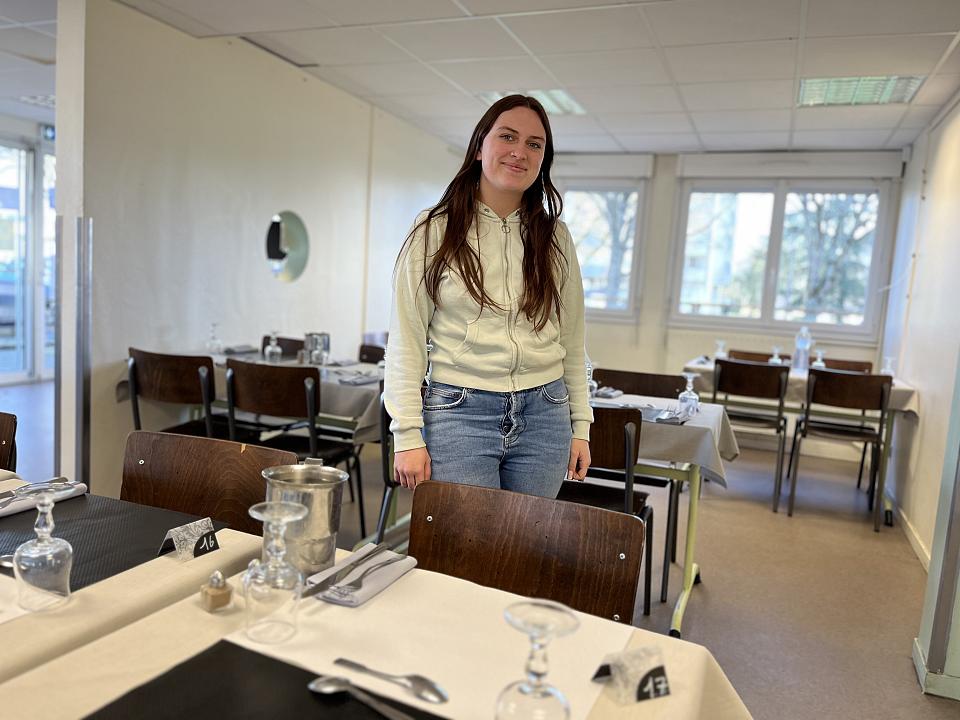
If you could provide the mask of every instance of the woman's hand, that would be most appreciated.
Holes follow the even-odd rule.
[[[424,447],[394,453],[394,479],[403,487],[413,490],[420,483],[430,480],[431,474],[431,461],[428,450]]]
[[[590,465],[591,459],[588,441],[576,438],[574,438],[571,443],[570,455],[568,469],[567,479],[584,480]]]

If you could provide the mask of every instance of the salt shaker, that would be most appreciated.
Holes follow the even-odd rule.
[[[207,612],[214,612],[229,605],[231,601],[232,592],[232,588],[226,581],[221,571],[215,570],[211,575],[207,583],[201,586],[201,603]]]

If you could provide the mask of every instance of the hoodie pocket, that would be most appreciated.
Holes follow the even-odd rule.
[[[474,346],[477,340],[479,329],[479,318],[468,323],[466,326],[463,341],[453,350],[451,359],[454,365],[459,365],[460,361]]]

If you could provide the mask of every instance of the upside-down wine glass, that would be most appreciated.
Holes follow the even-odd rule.
[[[211,322],[210,327],[209,337],[206,344],[206,351],[212,354],[221,354],[223,351],[223,344],[218,335],[217,330],[219,323],[215,322]]]
[[[772,346],[772,356],[768,360],[768,364],[783,365],[783,360],[780,355],[780,346]]]
[[[246,608],[246,634],[252,640],[266,644],[283,643],[297,632],[297,612],[304,582],[302,572],[285,559],[285,533],[288,525],[304,518],[308,513],[308,508],[300,503],[269,501],[256,504],[249,509],[249,515],[264,522],[264,560],[252,560],[244,574],[242,582]]]
[[[811,363],[811,367],[816,368],[824,369],[826,366],[823,358],[824,358],[825,351],[821,349],[815,349],[816,359]]]
[[[264,354],[265,360],[269,363],[279,363],[282,358],[282,349],[278,343],[278,333],[276,330],[272,330],[270,336],[268,346],[264,350]]]
[[[60,483],[41,483],[19,488],[16,494],[18,498],[36,497],[38,514],[34,527],[37,537],[22,544],[16,550],[13,557],[14,571],[18,586],[18,603],[24,610],[37,611],[53,609],[66,603],[70,597],[70,576],[73,558],[73,548],[65,539],[52,537],[52,533],[55,527],[52,514],[55,501],[66,492],[70,492],[73,486]]]
[[[510,684],[502,690],[497,700],[496,720],[507,720],[533,718],[537,720],[567,720],[570,716],[570,705],[560,690],[544,681],[548,671],[546,649],[551,640],[574,632],[579,626],[579,621],[570,609],[559,603],[546,600],[527,600],[512,604],[505,609],[504,616],[510,625],[528,635],[531,645],[526,665],[526,678]]]
[[[728,356],[726,349],[726,341],[719,339],[715,340],[716,346],[714,355],[715,359],[726,359]]]
[[[678,395],[678,409],[677,411],[679,416],[689,418],[698,412],[699,408],[699,397],[694,390],[694,380],[699,377],[699,373],[691,372],[684,372],[683,376],[686,380],[686,388]]]

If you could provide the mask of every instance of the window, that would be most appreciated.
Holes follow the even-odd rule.
[[[877,331],[879,270],[883,265],[885,243],[879,240],[888,187],[886,182],[863,186],[847,182],[778,181],[750,187],[722,182],[687,184],[681,228],[682,257],[678,263],[678,295],[672,318],[677,323],[716,325],[718,318],[731,328],[785,330],[804,324],[818,327],[820,332],[875,339]]]
[[[635,293],[634,284],[637,248],[636,243],[642,190],[635,181],[629,187],[603,186],[580,186],[567,188],[563,195],[564,208],[562,218],[567,224],[575,244],[582,273],[586,310],[618,313],[625,315],[632,314]]]

